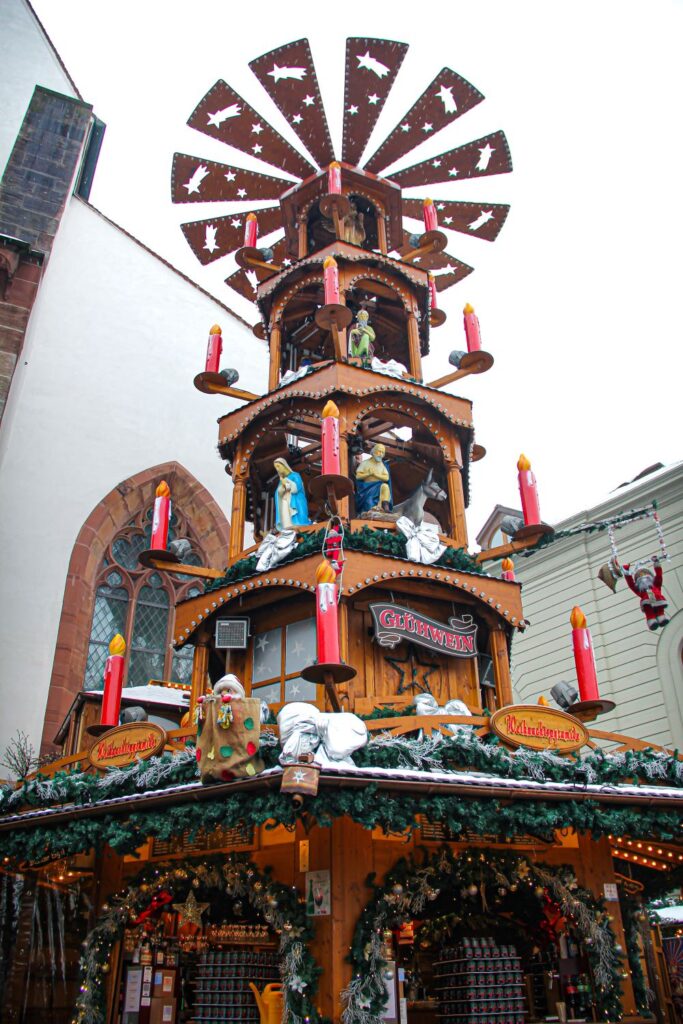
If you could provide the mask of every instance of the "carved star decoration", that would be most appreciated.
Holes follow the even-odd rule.
[[[437,663],[422,660],[420,652],[412,643],[408,642],[405,658],[393,657],[386,657],[386,661],[392,666],[399,676],[399,685],[396,693],[400,694],[412,690],[427,693],[432,693],[429,683],[429,676],[440,667]],[[425,670],[421,673],[422,678],[418,679],[420,667]],[[408,669],[411,677],[406,682],[406,676]],[[406,665],[404,670],[400,665]]]
[[[187,897],[185,903],[177,903],[172,904],[173,908],[179,915],[183,922],[192,924],[201,928],[202,922],[202,915],[206,911],[210,903],[198,903],[192,890]]]

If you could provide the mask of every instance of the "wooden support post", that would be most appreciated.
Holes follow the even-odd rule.
[[[243,547],[244,526],[246,511],[246,467],[242,467],[243,455],[243,446],[239,443],[234,456],[233,469],[233,492],[230,531],[229,554],[230,563],[241,554]]]
[[[384,212],[378,208],[376,210],[376,223],[379,249],[383,255],[387,255],[387,242],[386,225]]]
[[[409,367],[411,376],[418,381],[422,381],[422,373],[420,347],[419,329],[416,316],[414,312],[408,313],[408,332],[409,354]]]
[[[492,661],[498,708],[512,704],[513,700],[512,686],[509,661],[509,653],[506,634],[503,629],[491,628],[489,643],[489,651]]]
[[[465,506],[461,472],[461,467],[454,462],[448,465],[447,479],[452,528],[451,535],[458,545],[465,549],[467,548],[467,527],[465,515]]]
[[[319,961],[327,967],[320,979],[320,1001],[322,1013],[336,1021],[341,1020],[342,1006],[341,994],[351,981],[351,965],[346,961],[356,924],[371,895],[365,883],[369,868],[373,862],[372,831],[353,822],[346,816],[334,820],[330,828],[321,830],[329,833],[330,843],[331,895],[331,918],[316,918],[316,953],[318,941],[322,947]],[[318,924],[326,923],[325,934],[318,939]]]
[[[271,327],[270,334],[270,357],[269,370],[268,391],[270,392],[276,389],[278,385],[280,377],[281,357],[281,327],[278,323]]]
[[[298,259],[302,259],[306,257],[308,250],[307,221],[303,220],[298,223]]]
[[[207,638],[197,639],[195,646],[192,669],[189,714],[189,720],[191,724],[194,723],[194,714],[198,698],[204,693],[206,685],[208,674],[209,650]]]
[[[588,833],[578,833],[579,859],[577,866],[577,879],[579,884],[591,891],[598,898],[605,899],[604,884],[616,882],[613,859],[607,837],[595,839]],[[625,957],[627,947],[619,901],[606,901],[606,909],[612,919],[610,924],[615,934],[617,943],[621,945]],[[621,979],[623,991],[622,998],[622,1009],[625,1016],[636,1016],[635,999],[628,964],[626,960],[625,976]]]
[[[339,362],[343,361],[345,357],[345,349],[346,347],[344,343],[345,337],[345,331],[339,329],[336,323],[332,322],[330,329],[331,331],[335,356],[335,360]]]

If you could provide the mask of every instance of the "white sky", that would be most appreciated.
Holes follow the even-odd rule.
[[[141,0],[32,0],[36,10],[83,95],[108,127],[91,198],[95,205],[253,323],[256,311],[222,282],[233,269],[232,256],[202,269],[184,240],[178,224],[247,208],[234,204],[170,204],[170,170],[174,150],[280,173],[186,127],[186,118],[217,78],[224,78],[297,146],[295,137],[248,68],[247,61],[304,34],[310,41],[335,144],[340,147],[345,36],[370,35],[404,41],[411,46],[366,153],[373,151],[443,65],[453,68],[488,98],[396,166],[404,166],[501,128],[507,133],[515,169],[512,174],[409,191],[439,198],[512,203],[509,219],[495,244],[450,233],[449,252],[476,267],[471,277],[441,295],[450,319],[432,334],[432,354],[426,363],[426,380],[445,374],[450,350],[465,347],[461,310],[469,300],[480,318],[484,347],[496,357],[493,369],[449,388],[475,401],[476,438],[489,452],[473,469],[469,522],[472,538],[496,502],[518,507],[516,460],[524,450],[537,475],[543,516],[550,523],[592,505],[652,462],[681,459],[681,275],[683,142],[681,133],[683,4],[664,0],[580,0],[562,4],[539,0],[482,0],[429,5],[351,0],[295,3]],[[202,364],[208,324],[197,324],[197,364]],[[240,369],[239,352],[224,361]]]

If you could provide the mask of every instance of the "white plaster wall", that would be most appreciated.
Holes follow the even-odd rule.
[[[203,368],[209,327],[216,322],[222,326],[224,342],[223,366],[235,366],[240,372],[240,386],[259,392],[267,385],[267,349],[243,323],[80,200],[70,200],[29,325],[25,348],[14,378],[0,436],[0,650],[0,701],[6,710],[0,721],[0,753],[19,727],[37,744],[40,738],[69,558],[79,530],[96,503],[123,479],[156,464],[176,459],[210,491],[229,517],[231,485],[216,450],[218,416],[239,405],[235,400],[201,394],[192,386],[193,376]]]
[[[37,84],[71,97],[78,95],[25,0],[0,0],[0,175],[4,169]]]
[[[656,499],[671,560],[664,564],[664,589],[671,621],[663,630],[649,631],[637,599],[621,579],[614,594],[596,577],[601,565],[611,557],[607,531],[580,535],[555,542],[545,550],[526,559],[514,557],[516,575],[523,585],[522,597],[525,615],[532,625],[513,641],[512,661],[515,698],[526,703],[535,703],[542,692],[548,696],[551,686],[562,678],[576,685],[569,618],[573,605],[579,605],[586,615],[593,640],[601,696],[616,701],[615,710],[595,721],[594,728],[616,731],[664,745],[683,746],[683,571],[683,463],[677,463],[611,495],[604,503],[555,525],[558,530],[608,518],[622,511],[646,506]],[[623,564],[659,552],[653,520],[642,520],[615,531],[620,560]]]

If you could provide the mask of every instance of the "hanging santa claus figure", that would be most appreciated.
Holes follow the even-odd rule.
[[[642,562],[636,562],[632,572],[629,563],[623,566],[624,577],[629,587],[640,600],[640,607],[645,616],[647,625],[650,630],[656,630],[667,625],[670,620],[666,613],[667,603],[662,591],[663,573],[661,565],[657,556],[652,556],[652,568]]]

